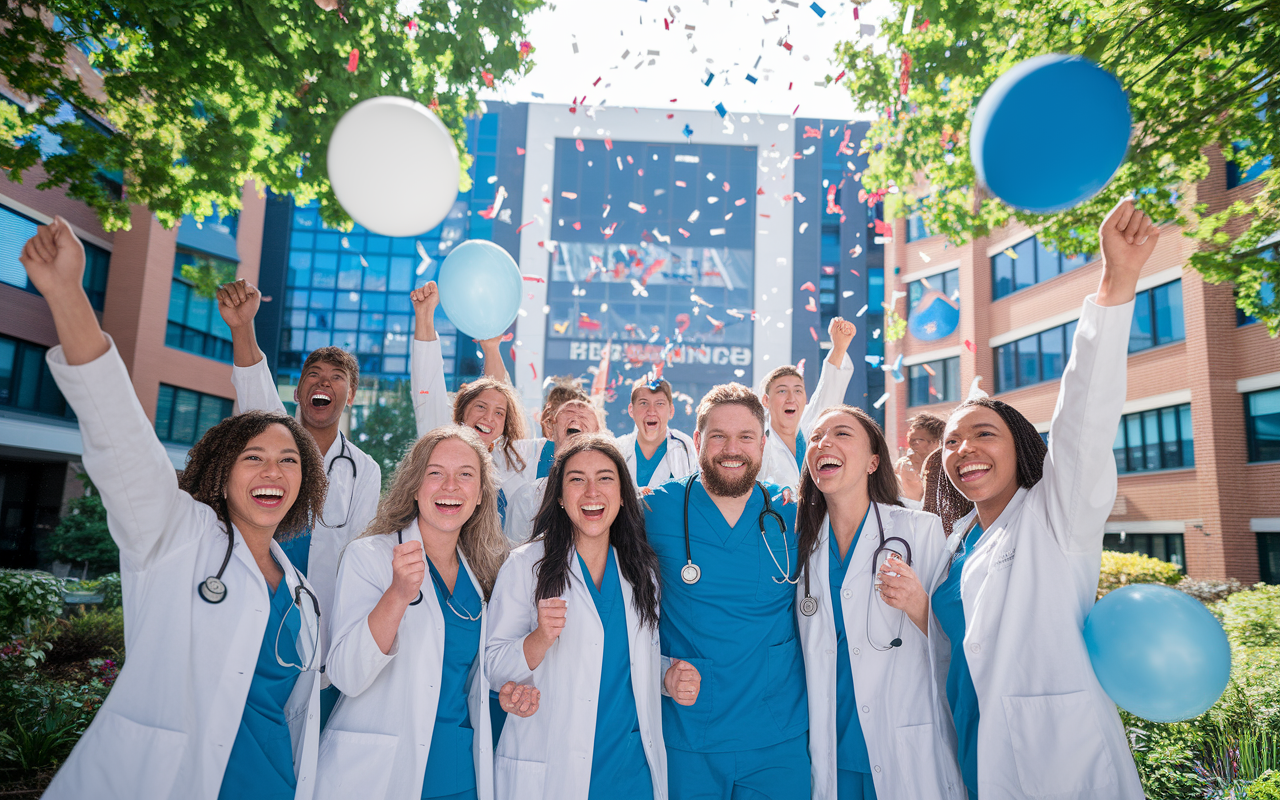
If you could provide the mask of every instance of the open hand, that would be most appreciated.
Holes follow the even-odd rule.
[[[680,705],[689,706],[695,704],[700,688],[700,674],[696,668],[685,660],[673,659],[664,677],[664,685],[669,695]]]
[[[526,718],[535,713],[538,709],[540,701],[540,691],[532,685],[517,684],[513,681],[509,681],[499,689],[499,705],[502,710],[519,717]]]

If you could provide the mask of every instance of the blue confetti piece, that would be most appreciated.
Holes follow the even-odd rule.
[[[704,86],[709,86],[716,75],[714,73],[710,73],[704,82]]]
[[[686,124],[682,131],[683,135],[687,138],[691,137],[694,131],[690,125]]]
[[[824,17],[826,12],[817,2],[813,2],[810,7],[817,15],[820,18]]]
[[[753,75],[747,74],[746,76],[746,80],[753,84],[757,84],[757,80]]]
[[[722,103],[718,103],[715,108],[720,117],[724,118],[727,114],[727,111]]]
[[[544,99],[544,94],[539,92],[532,92],[532,96],[539,99]]]

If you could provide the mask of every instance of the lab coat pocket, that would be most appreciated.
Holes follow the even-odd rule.
[[[189,737],[186,733],[140,724],[105,708],[99,712],[84,740],[78,766],[83,769],[91,764],[97,775],[84,777],[83,787],[104,797],[125,796],[160,798],[170,797]],[[125,773],[120,772],[121,765],[129,765]]]
[[[805,673],[801,648],[793,638],[786,642],[768,647],[766,662],[769,689],[764,698],[780,729],[785,731],[798,726],[803,730],[807,722],[807,707],[805,703]]]
[[[495,777],[495,800],[542,800],[544,795],[546,765],[542,762],[527,761],[500,756],[494,759]]]
[[[330,727],[325,730],[319,746],[316,800],[324,798],[347,798],[357,796],[364,798],[381,798],[385,796],[391,775],[399,737],[391,734],[365,733],[340,730]]]
[[[1065,694],[1022,697],[1006,696],[1002,698],[1020,784],[1028,797],[1093,794],[1117,782],[1117,770],[1104,743],[1105,739],[1088,693],[1082,691]]]
[[[944,790],[947,779],[940,768],[937,756],[937,745],[934,723],[900,726],[895,729],[896,751],[892,770],[897,776],[903,791],[896,796],[917,800],[950,797],[953,792]]]

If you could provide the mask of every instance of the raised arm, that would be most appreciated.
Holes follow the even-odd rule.
[[[485,376],[490,377],[503,382],[512,383],[506,369],[500,350],[500,346],[505,334],[490,339],[478,340],[483,357],[484,364],[483,368]]]
[[[857,329],[852,322],[836,317],[831,320],[828,331],[832,346],[829,356],[823,361],[819,381],[807,403],[799,426],[804,435],[808,436],[821,413],[827,408],[844,402],[845,392],[853,374],[853,364],[846,353]]]
[[[25,244],[19,259],[49,306],[61,344],[47,352],[47,361],[54,378],[78,418],[84,446],[83,464],[100,492],[107,512],[109,530],[121,552],[122,560],[137,570],[146,568],[193,532],[190,525],[175,525],[175,517],[196,502],[179,490],[174,468],[138,400],[125,367],[109,338],[103,333],[83,288],[84,249],[67,222],[58,216],[51,225],[38,227],[37,234]]]
[[[411,388],[417,435],[422,436],[435,428],[452,422],[451,407],[447,396],[441,347],[434,325],[434,312],[439,303],[439,293],[436,283],[432,281],[412,291],[411,298],[415,314],[415,326],[411,352]]]
[[[232,381],[240,411],[259,410],[282,414],[287,414],[263,353],[257,344],[254,323],[261,301],[261,294],[257,288],[243,279],[220,286],[217,295],[219,311],[232,333],[233,359]]]
[[[1150,219],[1126,199],[1111,210],[1100,229],[1104,269],[1097,293],[1084,302],[1049,433],[1049,447],[1039,488],[1050,526],[1061,547],[1068,552],[1086,552],[1101,548],[1104,524],[1113,507],[1117,489],[1117,473],[1112,447],[1126,396],[1127,347],[1136,286],[1142,266],[1150,256],[1158,239],[1158,231]]]

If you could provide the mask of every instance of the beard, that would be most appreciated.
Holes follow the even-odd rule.
[[[726,475],[720,466],[706,452],[699,453],[699,463],[702,473],[701,482],[710,495],[725,497],[741,497],[753,490],[762,462],[753,460],[747,454],[740,454],[734,457],[743,461],[746,466],[739,476]],[[718,459],[725,460],[724,456],[717,456]]]

